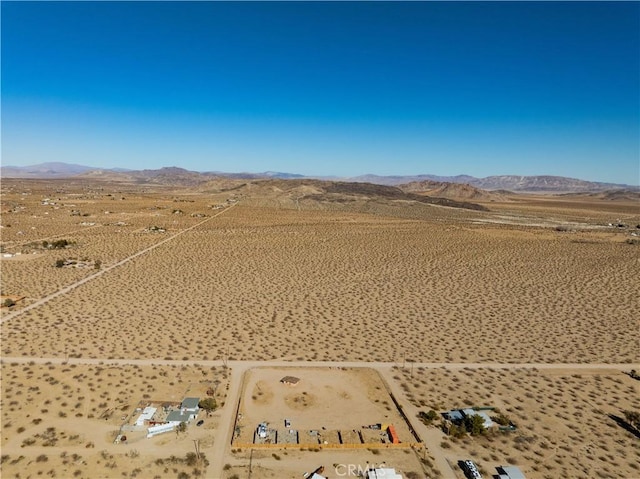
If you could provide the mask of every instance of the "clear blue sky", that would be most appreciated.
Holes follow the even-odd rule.
[[[1,2],[2,25],[2,165],[24,165],[56,161],[106,167],[150,168],[177,166],[200,171],[281,171],[311,175],[406,174],[434,173],[444,175],[547,174],[632,184],[640,182],[640,2],[495,2],[398,2],[290,2],[228,3],[206,2]]]

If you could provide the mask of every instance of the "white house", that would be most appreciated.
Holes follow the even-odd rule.
[[[196,419],[200,409],[198,405],[199,401],[199,398],[185,398],[182,402],[179,410],[174,411],[170,412],[165,422],[169,423],[178,424],[182,422],[190,422]]]

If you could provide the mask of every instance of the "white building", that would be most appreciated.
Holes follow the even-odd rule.
[[[367,470],[367,479],[403,479],[403,476],[397,473],[396,473],[395,469],[391,468],[376,468]]]
[[[135,424],[137,426],[143,426],[145,422],[151,420],[155,414],[157,410],[157,408],[151,407],[145,407],[143,411],[136,421]]]
[[[153,437],[153,436],[167,432],[173,431],[175,429],[176,425],[177,424],[171,423],[164,423],[166,424],[162,424],[154,426],[148,428],[148,433],[146,437],[149,438]]]
[[[183,422],[190,422],[196,419],[199,412],[199,398],[185,398],[182,402],[179,410],[171,411],[166,418],[166,422],[172,424],[177,425]]]

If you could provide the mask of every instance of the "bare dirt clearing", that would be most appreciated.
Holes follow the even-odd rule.
[[[408,443],[416,442],[394,405],[381,379],[375,370],[364,368],[343,369],[339,368],[256,368],[247,372],[244,381],[244,388],[239,409],[240,418],[237,423],[239,433],[235,435],[234,443],[252,444],[256,440],[255,433],[259,423],[267,422],[269,429],[277,430],[280,435],[291,435],[291,431],[296,431],[300,437],[298,444],[313,444],[320,447],[324,444],[340,444],[340,437],[354,431],[356,436],[363,431],[363,426],[374,424],[393,424],[401,441]],[[376,430],[371,443],[381,444],[390,442],[384,430]],[[282,378],[290,375],[300,380],[296,385],[281,383]],[[285,427],[285,419],[290,425]],[[308,431],[316,431],[309,436]],[[358,439],[357,444],[365,442]]]

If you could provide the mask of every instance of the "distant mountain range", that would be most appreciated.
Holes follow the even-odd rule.
[[[0,176],[7,178],[29,178],[50,179],[76,177],[143,183],[147,182],[172,185],[195,185],[209,181],[214,178],[245,179],[292,179],[313,178],[334,181],[347,181],[392,186],[429,182],[465,184],[488,191],[503,190],[517,192],[553,192],[557,193],[578,192],[597,192],[611,190],[640,190],[639,186],[599,182],[593,182],[572,178],[556,176],[523,176],[507,175],[478,178],[466,175],[448,176],[429,175],[399,176],[388,176],[366,175],[348,178],[328,177],[306,177],[302,175],[269,171],[261,173],[243,173],[197,172],[175,167],[168,167],[151,170],[130,170],[118,168],[108,169],[58,162],[26,166],[0,166]]]
[[[640,187],[630,185],[598,182],[593,182],[572,178],[556,176],[519,176],[511,175],[491,176],[484,178],[478,178],[466,175],[450,176],[425,175],[407,176],[387,176],[365,175],[349,179],[349,181],[361,181],[392,186],[403,185],[410,183],[429,182],[467,184],[487,191],[502,190],[517,192],[595,192],[616,189],[637,189]]]

